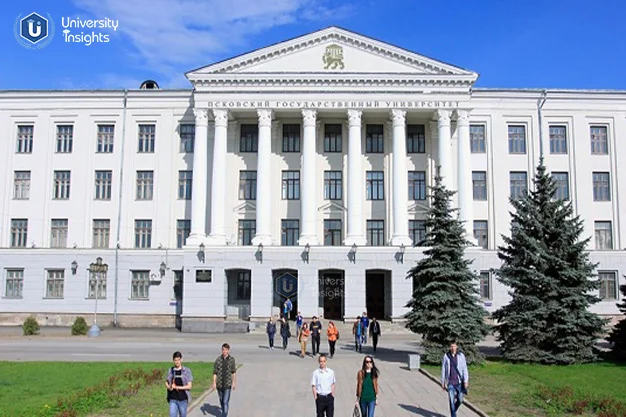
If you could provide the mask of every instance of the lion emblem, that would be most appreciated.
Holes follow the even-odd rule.
[[[326,49],[323,57],[323,61],[325,65],[323,69],[337,69],[339,66],[339,69],[344,69],[343,56],[343,48],[338,45],[334,44],[326,47]]]

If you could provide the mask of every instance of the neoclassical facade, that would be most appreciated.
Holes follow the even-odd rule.
[[[592,260],[598,263],[601,302],[592,308],[603,315],[619,314],[615,304],[626,267],[622,249],[626,231],[623,218],[626,183],[619,181],[618,164],[626,155],[626,92],[607,91],[474,89],[478,74],[334,26],[186,73],[192,90],[56,91],[0,91],[0,128],[4,132],[0,156],[6,179],[0,183],[0,270],[2,274],[1,323],[16,323],[33,312],[46,324],[66,324],[77,315],[95,314],[98,321],[126,326],[177,326],[186,331],[235,331],[248,321],[265,321],[289,297],[304,315],[348,320],[366,310],[378,319],[401,320],[413,288],[406,271],[422,257],[427,193],[438,167],[446,186],[456,192],[453,203],[473,245],[466,251],[481,279],[478,284],[486,310],[492,311],[508,301],[507,291],[489,271],[499,266],[496,249],[510,228],[509,197],[523,194],[532,184],[532,175],[541,155],[559,185],[559,197],[571,200],[584,225]]]

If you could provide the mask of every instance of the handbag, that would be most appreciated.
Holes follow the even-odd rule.
[[[358,405],[355,405],[354,407],[352,416],[355,417],[361,417],[360,409],[359,409]]]
[[[168,404],[172,398],[173,390],[166,389],[166,400]],[[173,374],[174,370],[174,367],[171,367],[168,376],[169,378],[169,374]],[[174,377],[173,375],[172,379]]]

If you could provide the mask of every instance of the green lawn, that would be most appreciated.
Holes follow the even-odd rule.
[[[610,397],[626,404],[626,365],[622,364],[603,363],[565,366],[548,366],[488,361],[484,365],[470,367],[470,387],[468,399],[492,417],[560,415],[564,416],[575,415],[549,409],[537,396],[541,385],[552,388],[571,387],[576,396]],[[423,366],[429,372],[439,378],[440,370],[439,366]]]
[[[163,370],[165,375],[172,362],[148,363],[135,363],[131,362],[119,363],[100,362],[92,363],[69,362],[65,363],[51,362],[0,362],[0,401],[3,415],[15,417],[33,417],[54,415],[46,411],[46,405],[54,406],[59,398],[66,399],[75,394],[108,380],[111,376],[120,375],[126,370],[141,368],[148,373],[157,368]],[[79,416],[150,416],[155,417],[168,416],[164,383],[160,381],[153,385],[143,388],[135,395],[125,398],[113,407],[103,406],[105,402],[95,400],[89,404],[90,412],[84,412]],[[194,376],[192,395],[194,400],[209,387],[212,380],[213,363],[184,363],[191,369]]]

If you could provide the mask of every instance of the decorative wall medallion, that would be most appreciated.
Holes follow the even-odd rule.
[[[343,48],[335,43],[331,45],[327,46],[323,57],[323,61],[325,65],[323,69],[344,69],[344,65],[343,58],[344,60],[343,52]]]

